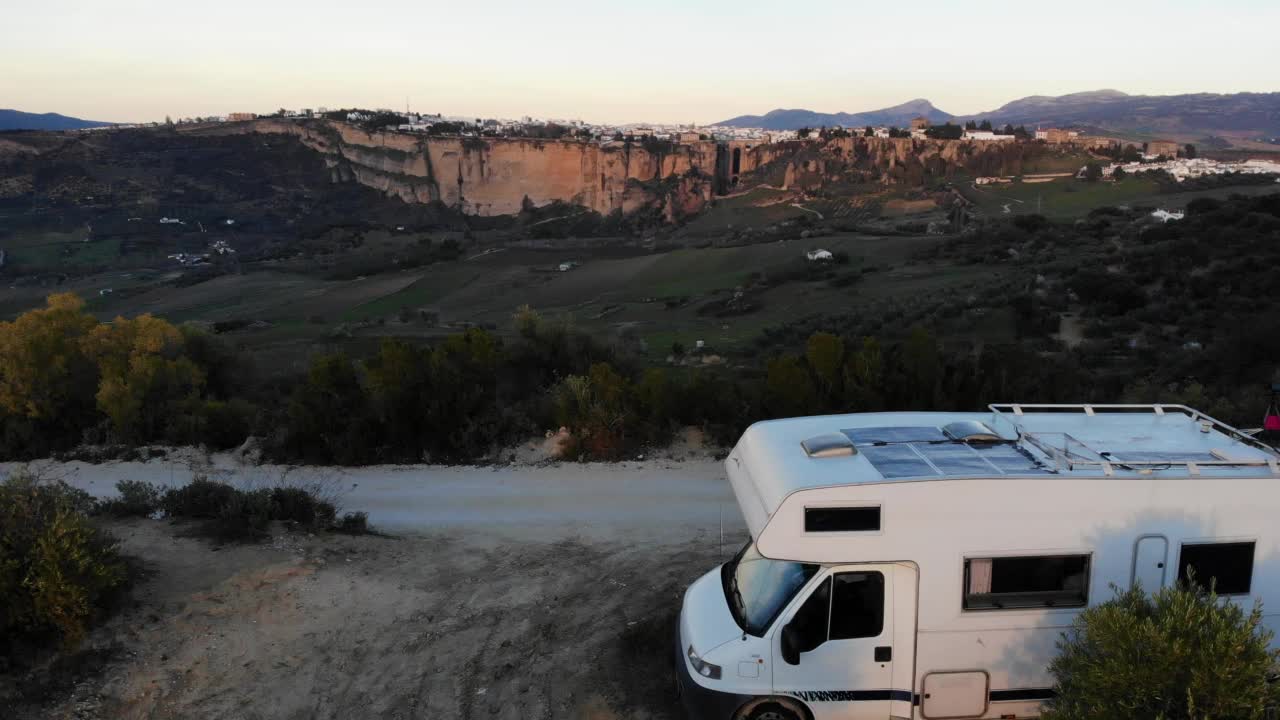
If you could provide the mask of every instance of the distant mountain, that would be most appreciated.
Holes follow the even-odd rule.
[[[914,117],[923,116],[934,122],[943,122],[954,116],[936,108],[926,99],[917,99],[893,107],[859,113],[823,113],[802,109],[777,109],[763,115],[745,115],[729,119],[715,124],[733,127],[756,127],[773,130],[793,130],[805,127],[882,125],[907,126]]]
[[[914,117],[923,115],[935,123],[986,119],[998,125],[1006,124],[1051,127],[1077,127],[1099,132],[1136,136],[1165,136],[1190,139],[1218,136],[1252,139],[1260,137],[1280,137],[1280,93],[1192,94],[1161,96],[1130,95],[1112,88],[1057,96],[1031,96],[1012,101],[992,111],[966,116],[954,116],[937,109],[929,101],[920,99],[882,110],[858,113],[821,113],[803,109],[775,110],[764,115],[746,115],[723,121],[720,125],[774,129],[797,129],[802,127],[884,125],[904,127]]]
[[[10,109],[0,109],[0,130],[15,130],[19,129],[42,130],[69,130],[108,126],[114,123],[84,120],[55,113],[34,114]]]
[[[996,124],[1087,127],[1118,134],[1163,135],[1198,137],[1209,135],[1226,135],[1239,137],[1280,136],[1280,93],[1192,94],[1161,96],[1129,95],[1113,89],[1056,96],[1032,96],[1016,100],[989,112],[958,118],[958,120],[987,119]]]

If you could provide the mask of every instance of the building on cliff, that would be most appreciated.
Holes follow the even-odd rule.
[[[255,113],[243,112],[232,112],[227,115],[227,120],[231,122],[246,121],[256,120],[257,116]]]
[[[1075,131],[1053,128],[1036,130],[1035,137],[1038,140],[1043,140],[1050,144],[1063,144],[1070,143],[1078,137],[1079,133]]]
[[[997,134],[992,131],[984,130],[967,130],[964,134],[964,139],[969,140],[996,141],[1009,141],[1017,139],[1015,135],[1007,135]]]
[[[913,130],[924,130],[930,127],[931,124],[928,118],[921,116],[917,116],[910,121],[910,128]]]
[[[1145,155],[1152,157],[1156,157],[1163,156],[1171,158],[1175,158],[1180,148],[1177,142],[1166,140],[1153,140],[1146,143],[1145,148]]]

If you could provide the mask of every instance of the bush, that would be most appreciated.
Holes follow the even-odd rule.
[[[100,512],[119,517],[143,517],[148,516],[160,509],[161,497],[161,492],[156,486],[140,481],[122,480],[115,485],[120,497],[102,502],[99,507]]]
[[[126,568],[111,537],[90,524],[87,514],[94,504],[88,495],[59,481],[45,481],[19,470],[0,483],[0,638],[4,638],[0,656],[11,657],[29,643],[43,643],[53,639],[68,647],[77,644],[84,636],[92,620],[105,609],[115,592],[127,584]]]
[[[367,518],[364,513],[349,513],[338,523],[334,504],[324,499],[318,487],[281,487],[253,490],[241,490],[224,483],[198,476],[185,486],[165,491],[159,498],[159,506],[174,518],[202,521],[199,527],[200,533],[221,541],[250,541],[260,539],[266,535],[271,521],[280,521],[311,530],[334,530],[353,534],[367,532]],[[145,496],[148,492],[159,494],[157,489],[144,483],[135,483],[148,489],[131,489],[131,496]]]
[[[166,513],[175,517],[197,519],[214,519],[220,517],[224,508],[228,505],[239,491],[227,484],[210,480],[204,477],[198,476],[185,486],[167,490],[162,497],[161,504]]]
[[[272,493],[268,490],[240,491],[233,489],[226,502],[219,510],[217,516],[204,524],[203,529],[206,534],[220,541],[245,541],[261,539],[267,535],[269,524],[272,519]]]
[[[370,531],[367,520],[367,513],[363,512],[352,512],[344,514],[341,520],[334,528],[334,531],[349,534],[366,534]]]
[[[280,487],[271,491],[272,510],[271,514],[274,519],[291,522],[310,528],[333,526],[337,510],[331,503],[319,499],[316,493],[302,488],[292,487]]]
[[[1049,667],[1056,680],[1056,697],[1046,703],[1042,717],[1048,720],[1107,720],[1118,717],[1171,720],[1198,718],[1263,718],[1264,709],[1276,701],[1277,691],[1266,679],[1277,670],[1277,653],[1267,648],[1273,634],[1262,626],[1262,611],[1258,604],[1249,613],[1233,603],[1222,603],[1212,591],[1181,587],[1163,589],[1152,597],[1135,588],[1102,605],[1085,610],[1059,644],[1061,654]]]

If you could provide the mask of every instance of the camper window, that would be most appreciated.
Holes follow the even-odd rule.
[[[804,512],[805,532],[879,531],[881,527],[881,510],[879,506],[864,506],[862,507],[805,507]]]
[[[834,590],[831,615],[830,640],[872,637],[878,637],[883,629],[884,603],[884,575],[879,572],[838,573],[834,579]]]
[[[1228,543],[1199,543],[1182,545],[1179,566],[1179,580],[1184,583],[1192,581],[1207,588],[1212,583],[1216,592],[1220,595],[1246,594],[1250,592],[1255,542],[1232,542]]]
[[[1027,556],[984,558],[970,558],[965,560],[963,609],[968,610],[984,610],[1055,607],[1077,607],[1086,605],[1088,597],[1089,555],[1069,555],[1065,556]]]
[[[874,637],[880,636],[884,627],[885,580],[881,572],[851,572],[837,574],[823,581],[811,594],[792,618],[787,627],[796,639],[796,650],[808,653],[827,641]]]

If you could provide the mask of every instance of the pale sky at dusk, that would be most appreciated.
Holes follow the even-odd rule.
[[[0,20],[0,107],[118,122],[245,111],[350,106],[403,108],[407,95],[414,111],[483,116],[580,118],[600,122],[708,122],[783,107],[858,112],[925,97],[952,114],[987,111],[1020,96],[1113,88],[1136,94],[1280,90],[1280,2],[1274,0],[1030,3],[951,1],[904,2],[689,0],[614,3],[566,0],[453,2],[228,0],[198,4],[169,0],[11,2]]]

